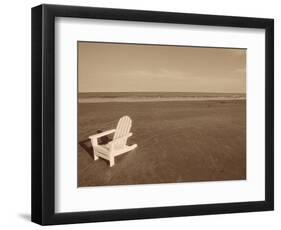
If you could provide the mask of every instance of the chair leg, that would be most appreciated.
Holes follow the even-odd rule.
[[[114,157],[111,157],[109,161],[110,163],[110,167],[114,166],[115,162]]]
[[[99,158],[94,152],[94,159],[95,161],[99,159]]]

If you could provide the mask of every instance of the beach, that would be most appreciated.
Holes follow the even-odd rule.
[[[88,101],[78,103],[78,187],[91,186],[122,185],[188,182],[234,180],[246,180],[246,99],[232,97],[231,100],[220,99],[216,100],[171,100],[145,101],[141,100],[135,103],[123,101],[93,103]],[[113,167],[109,167],[108,162],[102,159],[94,161],[92,154],[92,148],[88,136],[94,134],[99,130],[106,130],[115,128],[120,117],[125,115],[130,116],[133,122],[131,131],[134,135],[127,140],[129,145],[137,143],[138,147],[134,150],[117,157]]]

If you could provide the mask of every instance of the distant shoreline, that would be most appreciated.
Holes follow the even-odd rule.
[[[242,100],[246,100],[246,94],[240,93],[222,93],[190,92],[91,92],[89,93],[78,93],[78,99],[79,103],[94,103],[117,102],[163,102],[168,101],[166,102],[173,101],[225,101]]]
[[[79,98],[96,97],[101,97],[99,98],[108,97],[158,97],[191,97],[206,96],[206,97],[213,96],[211,97],[218,96],[224,96],[229,97],[238,96],[242,97],[242,96],[246,97],[246,93],[227,93],[207,92],[143,92],[140,91],[136,92],[79,92]]]
[[[213,97],[209,96],[211,97],[132,97],[128,98],[124,97],[106,98],[101,97],[81,98],[77,99],[79,103],[100,103],[119,102],[131,102],[129,103],[138,102],[161,102],[182,101],[239,101],[246,100],[246,97]]]

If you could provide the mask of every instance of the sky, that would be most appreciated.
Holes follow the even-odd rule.
[[[144,45],[112,43],[78,42],[78,74],[79,92],[206,92],[229,93],[246,93],[246,49],[213,48],[199,47],[176,46]]]

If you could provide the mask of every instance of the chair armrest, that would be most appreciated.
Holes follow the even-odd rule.
[[[106,136],[110,134],[115,132],[117,130],[113,129],[111,130],[105,131],[101,133],[96,134],[89,136],[89,139],[97,139],[101,137]]]

